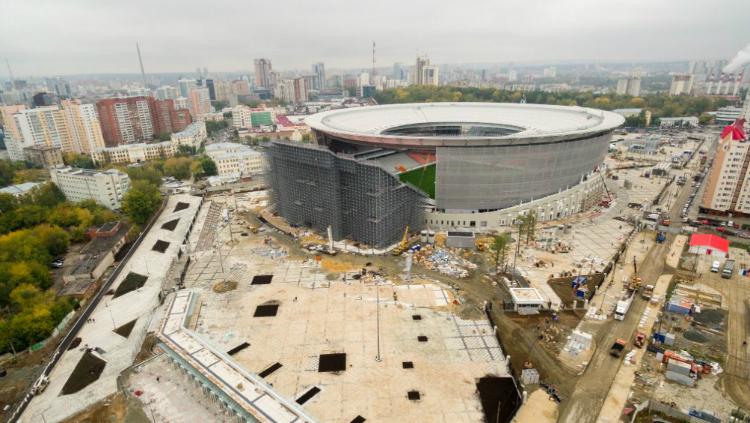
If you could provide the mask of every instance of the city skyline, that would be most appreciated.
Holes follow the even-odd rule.
[[[411,62],[416,55],[428,55],[433,63],[490,63],[643,62],[730,58],[750,41],[750,28],[743,24],[743,1],[723,0],[721,6],[703,1],[713,12],[708,20],[702,7],[687,7],[681,2],[673,0],[653,4],[643,1],[608,5],[606,9],[590,1],[501,4],[481,1],[470,8],[424,7],[418,4],[386,3],[368,13],[367,19],[358,19],[362,12],[356,5],[325,2],[312,4],[290,0],[276,6],[281,9],[295,12],[286,14],[282,26],[274,19],[256,17],[250,24],[234,2],[215,3],[207,13],[195,14],[190,8],[168,3],[152,4],[133,2],[96,8],[89,1],[12,3],[5,6],[0,33],[0,52],[10,63],[16,77],[97,73],[136,73],[140,72],[135,44],[140,43],[146,73],[179,72],[205,66],[215,71],[228,72],[252,69],[254,58],[267,57],[273,61],[275,69],[307,69],[313,63],[323,61],[330,68],[369,68],[371,64],[371,42],[377,41],[376,67],[385,66],[394,62]],[[133,23],[126,26],[111,25],[123,21]],[[4,65],[0,75],[8,76]]]

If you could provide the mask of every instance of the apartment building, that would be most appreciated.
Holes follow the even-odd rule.
[[[745,119],[739,119],[734,123],[727,126],[722,131],[712,166],[709,173],[702,201],[702,208],[716,211],[750,213],[750,175],[748,169],[750,162],[749,145],[743,126]]]
[[[50,170],[51,181],[63,192],[68,200],[74,202],[86,200],[93,200],[102,205],[111,209],[120,209],[123,196],[130,186],[130,180],[126,174],[114,169],[102,171],[66,167],[64,168],[55,168]]]
[[[24,148],[24,155],[26,160],[48,169],[58,167],[64,166],[62,153],[59,147],[56,147],[44,145],[36,145],[34,146]]]
[[[265,158],[263,154],[245,145],[233,143],[217,143],[206,146],[206,154],[216,163],[218,176],[226,178],[234,177],[235,178],[251,176],[264,173],[266,162]]]
[[[101,127],[95,105],[93,104],[84,104],[77,100],[62,100],[61,104],[63,112],[72,140],[72,148],[76,153],[90,154],[94,151],[105,146]]]
[[[196,121],[189,125],[183,130],[179,132],[172,133],[171,138],[171,142],[174,146],[176,151],[180,145],[186,145],[198,149],[205,142],[207,135],[206,125],[204,121]]]

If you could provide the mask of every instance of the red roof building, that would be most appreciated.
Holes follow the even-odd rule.
[[[689,246],[689,252],[696,254],[700,254],[715,255],[721,257],[727,257],[729,248],[729,242],[727,239],[711,234],[693,234],[690,239]]]

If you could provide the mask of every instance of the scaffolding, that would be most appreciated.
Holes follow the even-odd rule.
[[[270,147],[271,183],[276,211],[291,224],[312,228],[319,232],[325,232],[330,225],[335,240],[349,239],[378,248],[388,247],[398,241],[407,225],[418,231],[424,225],[423,204],[428,197],[417,189],[400,181],[397,177],[378,166],[343,154],[336,154],[322,146],[276,141]]]

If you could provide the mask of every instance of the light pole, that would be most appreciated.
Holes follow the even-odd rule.
[[[513,280],[515,280],[515,276],[517,271],[516,264],[517,257],[520,251],[521,235],[521,225],[522,221],[519,219],[513,221],[513,223],[518,225],[518,234],[516,248],[513,261]]]
[[[376,296],[377,300],[376,305],[376,331],[377,349],[376,362],[380,362],[382,359],[380,353],[380,324],[379,301],[379,282],[376,282],[375,289],[376,287]]]

